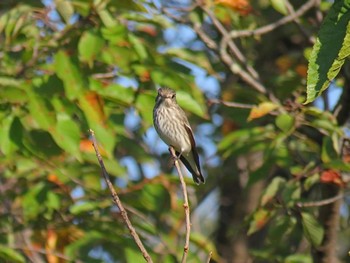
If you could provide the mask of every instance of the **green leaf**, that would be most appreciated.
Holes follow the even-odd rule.
[[[212,66],[206,53],[202,52],[194,51],[189,49],[175,48],[170,48],[166,50],[166,54],[168,54],[172,56],[175,56],[187,62],[191,62],[195,65],[199,66],[204,69],[210,74],[214,74],[216,73]]]
[[[79,57],[81,61],[86,62],[87,62],[90,67],[92,67],[94,59],[100,54],[100,52],[104,45],[104,41],[100,35],[94,30],[88,30],[90,31],[85,31],[82,35],[79,41],[78,47]]]
[[[125,1],[112,1],[111,0],[110,5],[114,7],[118,10],[120,10],[125,11],[122,13],[135,13],[139,18],[143,18],[145,16],[140,15],[141,12],[145,13],[147,12],[147,8],[141,3],[143,2]],[[136,12],[133,12],[134,11]]]
[[[56,121],[52,106],[48,100],[42,96],[41,96],[34,91],[32,91],[28,86],[27,91],[27,93],[29,106],[29,110],[31,114],[32,118],[34,118],[41,129],[47,130],[51,129],[55,125]]]
[[[167,191],[164,187],[163,185],[157,184],[148,184],[143,187],[142,191],[139,196],[139,202],[142,208],[147,210],[150,211],[160,212],[169,206],[169,195]],[[161,204],[160,205],[159,200],[163,200]]]
[[[232,154],[242,154],[246,152],[249,152],[257,150],[264,150],[268,148],[270,138],[272,138],[276,136],[273,125],[268,125],[264,127],[255,127],[248,129],[244,129],[238,130],[226,135],[221,141],[218,145],[218,150],[224,152],[223,156],[226,158]]]
[[[108,158],[113,158],[113,152],[116,142],[116,137],[114,133],[109,129],[105,129],[107,128],[101,124],[93,122],[89,123],[91,129],[95,131],[96,138],[98,142],[106,152]]]
[[[0,134],[0,149],[3,154],[7,156],[8,156],[12,153],[18,148],[15,142],[14,143],[12,139],[11,141],[11,133],[10,135],[11,127],[12,125],[14,120],[14,116],[12,115],[11,115],[6,118],[4,118],[0,119],[0,127],[1,125]]]
[[[288,14],[288,10],[286,5],[286,1],[284,0],[270,0],[272,6],[275,10],[284,15],[287,15]]]
[[[24,90],[11,86],[5,86],[0,88],[0,101],[2,102],[19,103],[21,104],[26,102],[27,100],[26,92]],[[0,83],[2,81],[0,77]]]
[[[57,144],[58,145],[67,152],[71,154],[79,160],[81,160],[81,156],[79,147],[80,141],[80,131],[79,127],[76,122],[73,121],[68,115],[63,112],[59,112],[57,115],[57,123],[55,129],[51,133]]]
[[[128,30],[125,25],[121,24],[118,24],[112,27],[102,27],[101,29],[101,33],[104,39],[105,39],[114,44],[119,44],[125,42],[127,37]]]
[[[72,100],[77,98],[81,95],[84,85],[83,78],[79,69],[78,63],[74,60],[64,51],[60,50],[54,57],[55,62],[54,66],[57,74],[59,78],[63,81],[66,95],[67,95],[68,99]]]
[[[305,103],[311,102],[326,89],[327,89],[331,81],[336,77],[345,61],[345,60],[350,54],[350,17],[349,4],[345,1],[335,1],[324,21],[320,30],[312,51],[309,62],[307,81],[307,98]]]
[[[192,113],[200,117],[205,117],[206,114],[204,110],[204,106],[199,104],[198,102],[199,101],[195,99],[187,92],[183,92],[185,91],[178,90],[177,93],[177,99],[178,103],[183,109]]]
[[[304,185],[305,190],[308,191],[316,184],[319,183],[320,179],[320,175],[317,173],[316,173],[312,175],[307,177],[305,181],[303,187]],[[350,164],[349,167],[350,169]]]
[[[24,128],[19,118],[17,117],[15,117],[10,127],[9,134],[9,136],[12,142],[16,144],[17,146],[18,147],[22,149],[24,148],[23,141],[22,142],[23,138]]]
[[[117,21],[111,13],[106,9],[104,4],[96,5],[96,7],[99,7],[96,10],[99,16],[105,27],[115,27],[118,23]]]
[[[139,38],[138,38],[132,34],[129,34],[128,37],[129,40],[137,54],[140,61],[145,61],[143,60],[147,59],[148,55],[147,51],[144,45]]]
[[[24,196],[22,203],[22,205],[24,213],[24,217],[26,220],[30,220],[34,219],[42,213],[44,209],[44,206],[42,205],[45,201],[45,185],[42,181],[30,189],[29,190]]]
[[[93,88],[92,89],[97,91],[99,95],[100,95],[105,98],[108,99],[112,100],[119,104],[124,104],[122,105],[128,106],[132,103],[135,97],[135,90],[130,87],[125,87],[121,85],[117,84],[113,84],[106,86],[108,87],[103,87],[99,84],[95,83],[97,85],[89,85]]]
[[[276,126],[280,129],[285,133],[287,133],[291,131],[294,126],[295,121],[294,117],[289,114],[280,114],[276,119]]]
[[[264,227],[269,221],[273,215],[274,213],[275,212],[264,208],[259,208],[252,216],[252,220],[250,221],[249,228],[247,234],[248,235],[250,235],[258,231]]]
[[[265,206],[278,192],[281,188],[285,185],[286,181],[284,178],[280,177],[275,177],[272,181],[267,187],[264,191],[263,196],[262,194],[261,200],[260,202],[262,206]]]
[[[329,162],[325,163],[324,166],[326,168],[334,170],[340,170],[344,172],[350,172],[350,163],[344,161],[344,160],[337,158],[339,159],[334,159]]]
[[[143,262],[144,260],[143,256],[142,255],[139,250],[135,248],[131,248],[127,247],[125,250],[126,263],[127,262]]]
[[[328,163],[336,159],[338,159],[339,156],[334,147],[334,145],[333,141],[331,137],[326,136],[323,138],[322,147],[321,158],[323,163]]]
[[[46,194],[46,198],[45,205],[46,210],[44,214],[43,214],[46,219],[48,220],[52,220],[55,210],[59,210],[60,206],[60,198],[57,194],[52,191],[48,190]]]
[[[101,50],[100,59],[105,63],[109,65],[115,66],[117,64],[119,69],[120,68],[124,72],[130,72],[130,65],[131,63],[136,57],[135,53],[129,48],[116,46],[109,46],[107,47],[106,47]]]
[[[93,211],[100,207],[100,202],[94,202],[89,201],[85,202],[80,202],[75,204],[70,207],[69,211],[74,215],[79,215],[79,214]]]
[[[83,0],[80,0],[76,1],[72,1],[72,4],[76,12],[80,14],[80,15],[84,17],[88,16],[92,7],[92,5],[87,1]]]
[[[301,215],[303,230],[305,236],[309,241],[312,244],[316,247],[320,245],[323,239],[324,234],[324,230],[320,224],[317,221],[312,214],[306,212],[302,212]]]
[[[292,216],[288,216],[281,214],[277,214],[272,221],[268,230],[268,238],[272,245],[272,246],[279,247],[284,245],[280,242],[283,240],[286,240],[296,227],[298,227],[296,218]]]
[[[138,111],[143,118],[142,119],[146,122],[147,126],[148,126],[152,125],[153,121],[153,109],[155,101],[155,96],[153,93],[149,92],[145,92],[143,93],[138,95],[136,101],[135,105]]]
[[[157,84],[161,86],[165,86],[176,90],[178,91],[180,87],[183,90],[189,91],[192,88],[189,84],[190,81],[193,81],[187,76],[189,75],[181,74],[173,69],[169,68],[170,66],[174,67],[174,63],[166,64],[164,64],[163,67],[155,67],[150,70],[151,77],[153,81]]]
[[[303,254],[292,254],[294,255],[289,255],[289,256],[285,258],[284,263],[312,263],[313,261],[311,257],[311,255]]]
[[[26,261],[24,257],[19,253],[16,250],[0,245],[0,261],[3,262],[20,263],[25,263]]]
[[[74,12],[74,8],[72,2],[67,0],[55,0],[55,4],[58,12],[63,19],[66,24],[68,24],[70,19]]]
[[[288,181],[285,185],[282,192],[282,199],[288,208],[289,207],[294,207],[296,202],[300,201],[301,195],[301,187],[300,182]]]

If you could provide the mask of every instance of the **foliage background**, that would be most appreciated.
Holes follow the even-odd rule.
[[[337,0],[333,6],[329,1],[261,1],[230,0],[204,1],[90,0],[16,1],[6,0],[0,2],[0,193],[2,204],[0,211],[0,262],[142,262],[143,258],[126,229],[105,185],[100,176],[100,170],[88,136],[88,128],[93,129],[101,146],[106,166],[134,225],[155,262],[178,262],[182,254],[184,237],[184,216],[178,178],[172,167],[166,147],[158,138],[152,126],[152,112],[157,86],[167,86],[177,90],[178,101],[188,114],[196,136],[207,183],[197,187],[188,176],[192,226],[189,262],[204,262],[211,251],[213,261],[222,262],[344,262],[348,259],[349,241],[348,237],[349,201],[346,197],[349,167],[348,120],[350,110],[349,65],[343,65],[349,54],[349,2]]]

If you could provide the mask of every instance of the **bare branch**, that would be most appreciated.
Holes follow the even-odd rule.
[[[230,102],[217,99],[211,99],[207,101],[209,102],[207,103],[212,104],[221,104],[225,106],[235,108],[248,109],[252,109],[254,106],[255,105],[239,103],[235,102]]]
[[[303,5],[295,12],[292,12],[290,15],[286,16],[275,22],[259,28],[254,30],[239,30],[241,31],[234,30],[229,33],[228,36],[231,39],[233,39],[241,37],[256,36],[260,36],[270,32],[279,27],[283,25],[293,21],[304,14],[310,9],[317,4],[317,0],[309,0]]]
[[[293,21],[297,26],[299,30],[309,42],[309,43],[314,44],[315,40],[315,38],[309,34],[308,33],[302,25],[301,25],[299,17],[301,16],[296,16],[293,20]],[[295,12],[294,8],[291,3],[287,0],[285,1],[288,12],[292,15],[296,13]],[[316,4],[317,3],[313,4],[316,5]]]
[[[95,150],[96,155],[102,170],[102,174],[111,193],[113,201],[117,206],[120,211],[122,217],[137,245],[142,253],[143,256],[147,263],[148,262],[153,262],[151,258],[143,244],[136,231],[131,222],[125,209],[120,200],[118,195],[115,190],[109,178],[109,176],[105,167],[100,153],[98,149],[97,142],[95,137],[94,132],[91,128],[89,131],[91,136],[92,144]]]
[[[341,193],[333,197],[318,201],[308,202],[298,202],[297,205],[299,207],[318,207],[328,205],[337,201],[338,200],[343,198],[345,194]]]
[[[181,170],[176,153],[173,147],[170,147],[169,150],[175,161],[175,166],[178,172],[180,179],[180,180],[182,187],[184,199],[184,204],[183,204],[185,212],[186,222],[186,236],[185,241],[184,250],[181,262],[184,263],[186,262],[189,249],[190,229],[191,229],[190,216],[190,212],[188,200],[186,184],[183,176]]]
[[[115,71],[111,71],[111,72],[102,73],[98,73],[92,74],[92,77],[96,79],[104,79],[113,78],[117,77],[117,75]]]
[[[193,26],[193,28],[197,34],[207,47],[212,50],[217,50],[218,48],[218,47],[215,41],[214,41],[203,31],[201,26],[200,23],[195,23]]]
[[[259,76],[255,69],[249,65],[248,64],[246,58],[233,41],[228,41],[227,44],[233,54],[237,59],[240,63],[244,64],[247,70],[251,76],[254,80],[259,80]],[[229,33],[221,23],[215,16],[212,11],[207,8],[206,6],[202,5],[201,4],[201,9],[206,13],[211,20],[216,29],[222,34],[223,38],[225,38],[225,36],[229,34]]]

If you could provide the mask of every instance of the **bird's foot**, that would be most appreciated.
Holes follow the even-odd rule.
[[[173,149],[175,148],[169,147],[169,151],[174,162],[175,164],[175,161],[179,161],[182,154],[182,152],[177,155],[176,156],[177,152]]]

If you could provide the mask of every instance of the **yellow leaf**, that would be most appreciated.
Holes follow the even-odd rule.
[[[263,102],[258,105],[259,106],[254,106],[251,111],[248,117],[248,121],[259,118],[269,113],[278,107],[278,105],[271,102]]]

